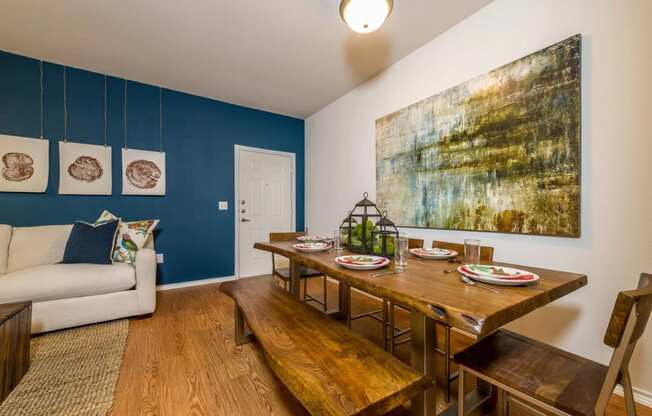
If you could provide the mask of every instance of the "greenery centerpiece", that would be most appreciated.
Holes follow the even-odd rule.
[[[376,227],[377,223],[381,223],[383,218],[375,203],[368,199],[368,193],[363,193],[363,199],[356,203],[353,209],[342,223],[340,227],[340,235],[343,246],[353,252],[367,254],[374,252],[374,229],[377,233],[378,243],[381,255],[387,255],[387,239],[382,237],[381,228],[386,231],[387,224],[382,223],[380,228]],[[395,235],[398,236],[398,230]]]

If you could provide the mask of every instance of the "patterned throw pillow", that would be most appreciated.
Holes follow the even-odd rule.
[[[160,220],[143,220],[139,221],[125,222],[108,211],[105,210],[95,223],[97,225],[112,221],[117,219],[120,220],[119,228],[117,234],[115,247],[112,258],[116,262],[123,262],[133,264],[136,258],[136,252],[140,249],[144,247]]]

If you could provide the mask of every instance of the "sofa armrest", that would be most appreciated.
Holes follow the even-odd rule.
[[[152,314],[156,307],[156,275],[157,267],[155,250],[148,248],[139,249],[136,255],[135,265],[136,277],[136,285],[135,289],[137,293],[138,301],[138,311],[139,315]]]

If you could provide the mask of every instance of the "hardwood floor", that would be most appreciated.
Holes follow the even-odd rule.
[[[231,299],[218,290],[219,284],[158,292],[157,312],[149,319],[135,319],[130,322],[130,332],[112,411],[112,415],[223,415],[227,416],[246,415],[303,415],[308,414],[276,379],[267,366],[262,352],[256,343],[234,346],[234,305]],[[382,339],[380,323],[369,318],[354,321],[353,328],[381,345]],[[380,304],[366,295],[353,292],[353,314],[380,308]],[[625,416],[623,399],[614,395],[607,411],[608,416]],[[317,296],[321,294],[319,279],[311,279],[308,292]],[[453,350],[462,348],[471,341],[456,335],[453,339]],[[329,285],[329,303],[334,308],[337,301],[335,282]],[[398,347],[398,356],[405,361],[409,356],[409,349],[406,343]],[[638,416],[652,416],[652,409],[639,407]],[[398,325],[407,326],[407,314],[398,313]],[[442,398],[438,398],[438,409],[446,408],[446,404]],[[405,409],[399,409],[391,415],[409,415]]]

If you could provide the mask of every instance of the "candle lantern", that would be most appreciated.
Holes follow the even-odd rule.
[[[372,252],[372,231],[376,223],[380,220],[382,216],[375,203],[368,199],[368,193],[364,192],[362,200],[358,202],[350,212],[348,217],[343,221],[340,227],[340,232],[343,246],[350,251],[360,253],[367,254]]]
[[[385,257],[390,257],[394,256],[395,250],[395,239],[399,237],[399,233],[397,228],[393,222],[387,217],[387,212],[383,211],[382,216],[373,229],[371,235],[372,243],[373,241],[372,250],[373,254]]]

